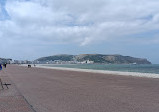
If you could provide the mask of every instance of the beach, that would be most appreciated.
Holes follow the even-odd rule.
[[[117,71],[103,70],[89,69],[74,68],[61,67],[51,66],[47,66],[50,64],[37,64],[36,67],[49,69],[64,70],[72,71],[83,72],[97,73],[108,74],[117,75],[132,76],[140,77],[155,78],[159,78],[159,74],[153,73],[146,73],[132,72],[127,72]],[[28,66],[24,64],[23,66]]]
[[[144,77],[138,77],[127,74],[128,75],[112,75],[110,71],[110,73],[102,73],[94,72],[86,70],[85,71],[75,70],[60,68],[42,68],[36,67],[28,68],[25,66],[9,65],[5,71],[8,76],[14,83],[17,88],[34,110],[38,112],[159,112],[159,78],[157,77],[150,78]]]

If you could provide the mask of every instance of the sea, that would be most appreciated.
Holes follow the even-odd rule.
[[[86,69],[100,70],[113,71],[129,72],[132,72],[147,73],[159,74],[159,64],[147,64],[149,65],[143,64],[144,65],[140,64],[142,65],[134,64],[46,64],[48,65],[44,65],[42,66],[57,67],[73,68]]]

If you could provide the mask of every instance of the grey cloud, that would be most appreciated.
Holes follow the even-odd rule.
[[[40,43],[38,44],[49,43],[76,43],[80,45],[85,45],[99,41],[107,41],[111,38],[119,38],[122,36],[130,35],[132,34],[145,32],[150,30],[154,30],[159,28],[159,18],[158,14],[159,10],[159,2],[155,0],[148,1],[146,0],[117,0],[119,1],[113,0],[79,0],[32,0],[28,1],[22,0],[8,0],[6,5],[6,9],[11,19],[10,20],[2,21],[0,23],[1,26],[0,31],[0,35],[10,40],[17,41],[21,40],[27,42],[32,41]]]

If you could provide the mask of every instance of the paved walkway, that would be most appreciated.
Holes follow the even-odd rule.
[[[24,96],[37,112],[159,112],[159,79],[155,79],[143,78],[127,76],[120,76],[101,74],[90,73],[78,72],[65,71],[44,69],[40,68],[31,68],[16,66],[8,66],[7,70],[6,72],[11,79],[16,85],[18,89]],[[9,96],[16,96],[22,98],[17,92],[11,92],[15,94]],[[20,104],[25,108],[24,103]],[[16,99],[16,97],[13,98]]]
[[[8,86],[9,88],[8,90],[6,86],[4,86],[4,90],[1,86],[0,84],[0,112],[34,112],[31,107],[27,102],[25,99],[16,88],[16,86],[12,82],[7,75],[5,68],[4,70],[0,71],[0,77],[4,84],[5,83],[12,84]]]

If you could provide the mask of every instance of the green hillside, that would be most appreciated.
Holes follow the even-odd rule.
[[[40,58],[35,61],[53,61],[57,60],[66,61],[78,61],[80,62],[88,60],[90,61],[94,61],[94,63],[104,63],[111,64],[109,63],[114,64],[130,64],[134,63],[139,64],[151,64],[151,62],[146,59],[141,58],[137,58],[129,56],[116,55],[112,55],[96,54],[88,54],[72,55],[68,55],[64,54],[66,55],[57,55],[45,57]]]

